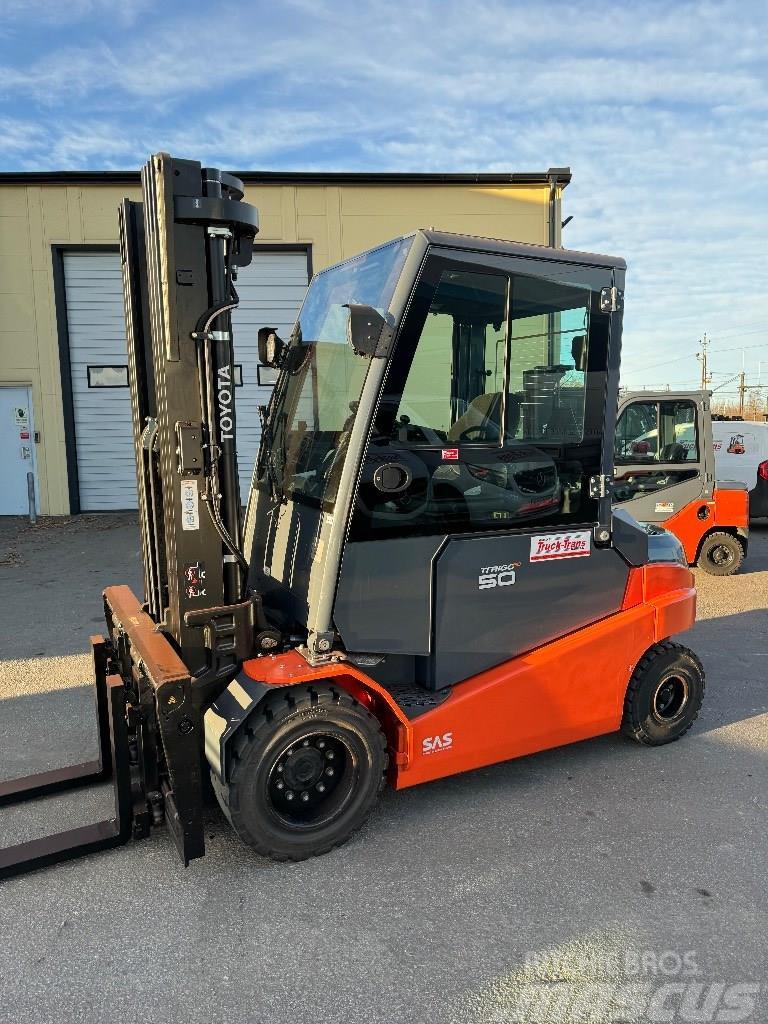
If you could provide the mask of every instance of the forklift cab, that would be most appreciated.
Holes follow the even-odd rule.
[[[619,404],[615,442],[614,500],[625,505],[638,520],[662,524],[677,510],[698,499],[709,500],[714,492],[714,467],[709,396],[707,392],[685,393],[640,393],[626,395]]]
[[[746,555],[748,538],[748,498],[746,486],[740,481],[716,481],[709,391],[683,392],[636,392],[625,395],[619,404],[614,451],[615,473],[613,491],[614,502],[628,511],[639,521],[662,526],[677,536],[683,544],[687,560],[716,575],[729,575],[737,571]]]
[[[615,610],[626,586],[626,565],[610,545],[611,509],[602,482],[611,467],[613,409],[606,406],[616,387],[624,265],[619,259],[421,230],[316,275],[291,338],[279,357],[280,373],[268,410],[247,513],[245,536],[251,588],[261,594],[266,616],[285,634],[301,637],[313,658],[335,649],[388,661],[388,670],[430,688],[443,687]],[[554,557],[559,544],[575,545],[590,561],[591,582],[578,603],[568,600],[579,575],[579,558]],[[515,598],[515,569],[535,558],[541,562],[539,591]],[[516,621],[515,640],[510,646],[508,622]]]

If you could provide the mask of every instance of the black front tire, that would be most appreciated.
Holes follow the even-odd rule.
[[[272,859],[297,861],[325,853],[347,841],[369,816],[383,787],[388,758],[385,738],[377,719],[345,690],[331,685],[287,687],[265,700],[235,739],[229,785],[223,784],[213,775],[214,788],[221,807],[240,838],[259,853]]]
[[[706,537],[702,544],[697,562],[697,566],[710,574],[718,576],[727,576],[736,573],[742,564],[744,557],[744,549],[738,538],[729,533],[721,532],[715,532]]]
[[[656,746],[675,741],[688,731],[697,717],[703,700],[705,685],[705,674],[700,661],[690,649],[671,641],[663,641],[650,648],[636,666],[626,692],[621,732],[639,743]]]

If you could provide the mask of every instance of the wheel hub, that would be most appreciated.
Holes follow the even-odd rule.
[[[719,566],[727,565],[732,559],[732,554],[724,545],[718,545],[712,549],[710,556],[712,562]]]
[[[337,737],[326,734],[316,733],[298,739],[282,750],[274,760],[268,776],[267,788],[270,802],[275,812],[290,824],[296,826],[316,826],[324,823],[334,816],[340,803],[344,801],[353,783],[348,770],[349,756],[346,745]]]
[[[670,676],[660,682],[654,694],[652,702],[652,713],[657,720],[664,723],[668,723],[680,717],[688,701],[688,682],[681,676]]]
[[[301,747],[296,750],[291,751],[285,760],[282,772],[286,785],[293,789],[305,789],[317,783],[322,776],[325,766],[325,761],[321,752],[315,747],[310,746],[305,748]]]

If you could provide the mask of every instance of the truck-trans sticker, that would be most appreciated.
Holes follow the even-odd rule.
[[[423,738],[422,743],[422,753],[424,756],[451,749],[453,742],[453,733],[449,731],[441,735]]]
[[[481,567],[478,579],[478,589],[482,590],[513,585],[516,581],[516,575],[515,570],[521,566],[519,562],[506,563],[508,564]]]
[[[531,539],[530,556],[530,562],[589,556],[591,552],[591,535],[589,530],[533,536]]]

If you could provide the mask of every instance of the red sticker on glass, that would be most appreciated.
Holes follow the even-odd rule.
[[[442,450],[442,459],[445,461],[449,460],[452,461],[457,461],[459,457],[459,452],[458,448],[449,448]]]
[[[30,439],[30,435],[29,431],[20,431],[20,435],[19,436],[21,440],[26,440]]]

